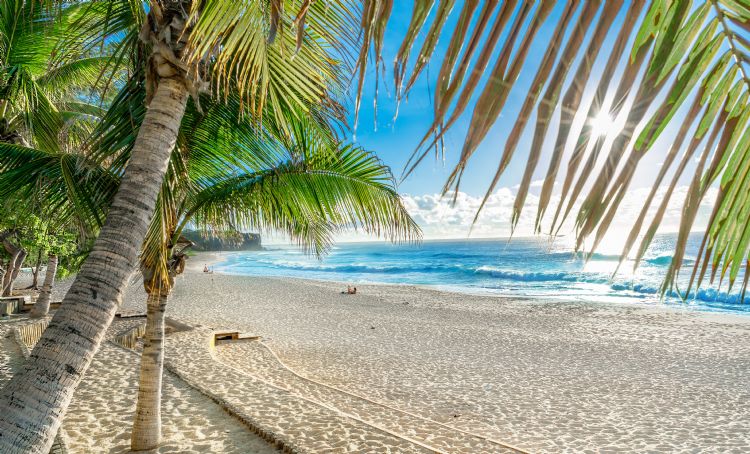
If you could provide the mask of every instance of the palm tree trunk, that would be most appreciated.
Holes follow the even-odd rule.
[[[33,318],[41,318],[46,316],[49,312],[51,297],[51,293],[57,271],[58,259],[57,255],[50,254],[47,266],[44,283],[42,289],[30,315]]]
[[[5,291],[11,277],[14,266],[15,256],[11,256],[5,265],[5,269],[2,277],[2,281],[0,284],[0,296],[8,296]]]
[[[13,287],[19,273],[28,254],[25,249],[19,247],[13,251],[11,259],[6,273],[3,278],[3,287],[2,296],[4,297],[13,295]]]
[[[183,80],[165,78],[160,80],[136,139],[128,165],[106,221],[92,250],[54,317],[20,373],[16,374],[0,393],[0,452],[47,454],[75,390],[99,347],[121,301],[123,291],[135,267],[139,250],[146,233],[186,106],[187,90]]]
[[[157,447],[161,438],[161,398],[164,352],[165,314],[167,299],[167,295],[157,291],[149,295],[147,303],[147,317],[143,351],[141,357],[140,378],[137,405],[131,437],[131,449],[134,451],[149,450]]]
[[[42,262],[42,251],[41,248],[38,252],[36,264],[33,274],[33,280],[31,286],[32,289],[37,289],[38,287],[38,280],[41,262]]]

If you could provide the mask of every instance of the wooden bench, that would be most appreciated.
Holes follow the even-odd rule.
[[[30,296],[26,295],[22,295],[20,296],[0,297],[0,315],[5,316],[13,314],[18,314],[22,312],[26,304],[30,303]]]
[[[240,341],[253,341],[258,340],[262,337],[258,336],[254,336],[242,335],[237,331],[215,331],[213,338],[213,345],[217,345],[221,343],[233,342]]]
[[[123,312],[119,313],[116,313],[114,317],[122,319],[137,318],[146,318],[147,315],[145,313],[135,312]]]
[[[30,312],[33,308],[35,303],[31,303],[31,302],[27,300],[24,304],[21,310],[23,312]],[[57,301],[55,302],[50,302],[50,306],[49,308],[50,310],[54,310],[58,309],[61,305],[62,301]]]

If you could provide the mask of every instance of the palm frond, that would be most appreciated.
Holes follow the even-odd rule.
[[[2,97],[8,100],[9,104],[17,114],[11,124],[15,129],[26,131],[28,136],[41,148],[48,150],[59,150],[59,144],[58,137],[63,124],[57,108],[37,82],[25,68],[18,68],[13,84],[8,86],[8,91],[4,91]]]
[[[750,5],[743,1],[631,1],[625,9],[621,0],[573,0],[565,2],[488,2],[480,8],[476,2],[464,2],[452,32],[445,31],[447,20],[440,14],[426,14],[434,2],[417,2],[393,72],[397,88],[407,79],[406,92],[429,58],[431,43],[450,32],[451,42],[444,54],[431,57],[442,62],[435,95],[435,118],[405,168],[406,176],[416,167],[476,98],[461,154],[443,189],[456,193],[469,160],[501,114],[507,110],[506,101],[522,66],[530,66],[537,73],[513,126],[499,158],[499,166],[484,199],[491,195],[517,151],[522,135],[536,108],[536,124],[510,223],[517,224],[532,180],[537,170],[553,115],[559,108],[560,118],[545,176],[535,222],[536,231],[542,230],[548,212],[552,214],[549,230],[556,234],[574,211],[577,249],[581,249],[591,237],[594,250],[609,229],[643,159],[674,123],[680,123],[663,166],[625,244],[623,260],[641,237],[636,260],[642,256],[658,228],[681,175],[689,168],[690,160],[701,150],[684,207],[675,255],[663,291],[671,290],[682,263],[687,235],[692,228],[700,202],[712,185],[720,189],[690,284],[699,284],[710,267],[712,276],[726,277],[731,287],[748,262],[750,251],[746,170],[743,166],[750,157],[747,129],[750,125]],[[391,13],[386,0],[374,0],[364,3],[363,26],[364,41],[360,49],[358,71],[361,82],[371,56],[376,63],[381,59],[384,31]],[[543,23],[554,28],[541,60],[532,62],[526,53]],[[624,119],[624,127],[609,140],[593,128],[593,119],[606,114],[613,119]],[[550,209],[554,184],[565,156],[569,154],[560,200]],[[669,172],[674,174],[646,232],[641,230]],[[425,33],[426,52],[421,52],[408,73],[410,50],[418,34]],[[589,85],[596,87],[593,99],[587,102],[584,92]],[[593,71],[597,60],[605,59],[602,72]],[[580,113],[585,120],[580,128],[573,123]],[[575,60],[581,61],[574,73],[569,74]],[[477,77],[489,69],[488,78]],[[618,82],[617,67],[623,67]]]
[[[45,73],[37,79],[37,82],[48,95],[63,99],[68,98],[77,93],[95,90],[111,57],[97,57],[83,58],[69,61],[53,68]]]
[[[239,175],[221,180],[200,190],[195,196],[193,205],[188,214],[198,226],[220,230],[227,228],[244,228],[283,231],[305,248],[321,255],[327,251],[332,234],[347,228],[361,229],[367,233],[384,237],[393,241],[408,241],[418,239],[420,235],[419,227],[409,216],[392,184],[392,177],[388,169],[373,155],[358,148],[348,146],[331,153],[315,152],[300,161],[283,163],[272,169]],[[319,229],[329,230],[329,235],[321,236]],[[327,239],[319,244],[319,239]]]
[[[130,77],[114,98],[106,112],[92,133],[90,142],[87,146],[89,155],[95,162],[105,162],[114,172],[121,172],[124,168],[146,112],[145,101],[146,97],[145,78],[142,71]]]
[[[26,200],[36,205],[45,207],[45,212],[53,216],[59,226],[71,221],[78,225],[82,233],[89,235],[102,225],[109,204],[119,184],[119,179],[106,170],[79,155],[57,152],[49,152],[0,142],[0,198],[7,199]],[[28,208],[33,209],[30,203]]]
[[[240,95],[243,109],[258,118],[265,111],[275,116],[282,126],[285,111],[301,109],[305,112],[325,99],[329,104],[343,86],[341,62],[333,52],[346,46],[351,32],[346,19],[352,20],[346,8],[335,3],[330,7],[319,2],[311,3],[301,11],[292,11],[293,2],[285,1],[283,9],[275,9],[272,16],[265,2],[248,0],[237,2],[204,0],[192,2],[191,20],[194,24],[188,40],[187,63],[203,73],[202,66],[211,61],[210,72],[214,94],[227,93],[236,90]],[[271,27],[271,21],[275,24],[275,37],[271,44],[267,39],[267,32]]]
[[[204,231],[221,232],[255,229],[283,232],[307,251],[320,255],[327,251],[339,231],[354,228],[395,241],[407,241],[419,238],[419,229],[403,207],[389,169],[372,154],[350,146],[341,146],[331,125],[320,119],[323,113],[306,115],[301,111],[286,111],[283,126],[272,115],[260,123],[241,117],[241,98],[233,93],[223,102],[206,98],[201,100],[202,110],[190,101],[186,111],[158,201],[157,210],[144,243],[141,261],[145,285],[151,289],[170,290],[172,277],[168,263],[184,227],[189,223]],[[120,161],[128,152],[114,152],[106,158],[113,167],[120,170]]]

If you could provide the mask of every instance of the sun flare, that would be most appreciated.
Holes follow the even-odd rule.
[[[591,120],[592,130],[594,134],[602,136],[607,135],[614,131],[615,127],[615,120],[605,111],[601,111],[598,115]]]

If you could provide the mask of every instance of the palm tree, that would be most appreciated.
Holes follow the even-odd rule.
[[[64,300],[24,367],[1,391],[0,450],[8,452],[47,452],[74,390],[98,348],[113,317],[127,281],[136,263],[139,247],[146,233],[178,133],[189,95],[196,96],[208,87],[204,77],[214,74],[211,83],[223,90],[234,88],[241,94],[246,115],[256,116],[267,108],[280,120],[286,110],[310,111],[309,106],[336,106],[331,97],[340,84],[341,64],[336,55],[340,39],[349,35],[339,14],[321,4],[307,5],[304,16],[292,24],[290,17],[272,18],[275,40],[267,43],[265,27],[270,23],[266,11],[255,8],[245,9],[244,16],[253,17],[254,23],[244,29],[242,42],[256,50],[237,59],[220,46],[200,47],[200,38],[190,43],[196,26],[212,20],[211,5],[199,1],[151,1],[138,37],[146,44],[131,52],[146,55],[147,109],[134,142],[119,187],[99,236]],[[99,2],[92,4],[91,9],[105,9],[109,17],[129,17],[136,20],[122,23],[127,33],[123,43],[134,44],[132,25],[144,17],[141,2]]]
[[[51,253],[48,258],[44,281],[39,295],[32,309],[31,318],[41,318],[48,315],[50,306],[52,289],[57,272],[58,260],[57,254]]]
[[[240,228],[283,231],[305,249],[317,255],[325,254],[336,231],[353,227],[397,241],[419,238],[419,230],[402,205],[389,170],[373,155],[358,148],[339,144],[329,126],[311,117],[291,115],[285,123],[286,133],[270,117],[261,131],[251,123],[238,121],[239,100],[235,97],[226,104],[203,99],[203,112],[197,112],[195,104],[189,105],[167,172],[140,258],[147,299],[147,326],[141,364],[141,381],[132,437],[133,450],[153,449],[160,440],[160,412],[165,308],[176,275],[183,271],[186,249],[191,244],[180,236],[182,231],[190,222],[201,229],[223,232]],[[53,159],[43,160],[27,150],[8,146],[16,164],[0,175],[0,193],[13,190],[12,197],[29,189],[44,188],[45,206],[52,205],[61,192],[67,192],[66,178],[57,173],[56,153],[47,153]],[[85,194],[100,192],[113,194],[118,182],[112,170],[103,168],[76,182],[80,192],[87,185],[98,185],[84,190]],[[117,166],[122,157],[110,147],[108,161]],[[123,121],[115,110],[105,115],[104,122]],[[7,176],[15,177],[20,170],[28,174],[22,182],[14,183]],[[76,215],[82,219],[92,214],[85,209]],[[124,143],[133,138],[120,137]]]
[[[72,253],[75,248],[84,249],[99,227],[119,181],[115,175],[103,168],[99,168],[89,159],[69,151],[45,151],[8,143],[0,143],[0,200],[15,200],[19,202],[5,206],[21,219],[15,222],[19,227],[7,232],[23,234],[27,243],[33,239],[41,261],[43,254],[47,255],[47,266],[43,285],[31,313],[32,319],[48,315],[52,290],[57,272],[60,258]]]
[[[141,260],[141,268],[147,295],[147,321],[141,365],[139,394],[130,447],[135,450],[151,449],[158,444],[161,433],[160,416],[163,357],[164,318],[167,300],[174,284],[174,277],[181,273],[185,260],[184,250],[192,244],[180,236],[181,229],[190,222],[210,225],[212,231],[225,232],[227,228],[247,228],[269,230],[281,230],[303,247],[318,255],[324,253],[332,241],[333,233],[352,224],[349,219],[371,231],[381,230],[394,239],[417,237],[419,230],[405,211],[396,192],[385,183],[390,180],[390,172],[374,156],[359,149],[347,147],[340,150],[321,149],[279,164],[276,168],[262,169],[211,181],[210,185],[195,188],[181,200],[164,196],[165,185],[157,205],[157,213],[147,235]]]
[[[34,8],[34,2],[26,0],[1,0],[0,5],[0,143],[34,146],[52,151],[64,151],[80,142],[81,137],[87,133],[92,119],[96,117],[98,109],[76,96],[84,89],[89,92],[95,91],[106,62],[105,57],[83,54],[77,46],[67,46],[63,50],[60,45],[65,36],[65,25],[74,22],[80,17],[81,8],[70,7],[57,16],[40,7]],[[4,278],[3,296],[11,294],[13,282],[23,264],[28,251],[5,240],[6,249],[11,256]]]
[[[419,238],[419,229],[405,210],[395,189],[390,171],[373,155],[357,148],[338,144],[326,127],[300,117],[291,116],[285,125],[291,136],[276,128],[260,131],[249,125],[226,120],[237,118],[238,111],[225,115],[235,104],[210,106],[205,115],[189,111],[184,121],[189,127],[173,155],[141,253],[141,270],[147,295],[147,318],[141,362],[139,391],[130,446],[134,450],[148,450],[157,446],[161,437],[161,389],[164,353],[163,346],[166,304],[174,285],[175,276],[182,272],[186,257],[185,252],[192,244],[180,235],[190,222],[203,230],[226,232],[240,228],[245,229],[282,231],[304,248],[319,256],[326,252],[336,231],[346,228],[361,228],[373,234],[380,234],[394,241]]]
[[[87,52],[77,45],[60,46],[67,39],[69,25],[79,20],[83,12],[80,7],[70,7],[56,14],[30,0],[0,0],[0,142],[31,146],[57,152],[75,144],[85,132],[82,122],[100,110],[79,96],[84,92],[91,93],[104,84],[101,77],[108,61],[107,57]]]

